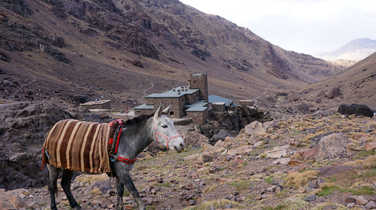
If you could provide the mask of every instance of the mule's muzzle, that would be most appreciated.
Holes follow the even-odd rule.
[[[176,145],[174,147],[175,150],[179,153],[183,151],[184,149],[184,145],[185,147],[184,142],[185,141],[182,141],[180,142]]]

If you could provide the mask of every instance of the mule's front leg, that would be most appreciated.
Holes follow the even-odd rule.
[[[120,178],[115,179],[117,180],[117,185],[116,183],[117,191],[117,204],[116,209],[119,210],[123,210],[123,198],[124,188],[124,184],[118,179]]]
[[[146,210],[145,205],[140,196],[129,174],[128,173],[123,175],[122,180],[127,189],[132,195],[133,197],[136,201],[140,210]]]

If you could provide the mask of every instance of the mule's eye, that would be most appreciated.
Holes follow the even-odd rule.
[[[167,128],[168,126],[164,124],[162,124],[161,127],[163,128]]]

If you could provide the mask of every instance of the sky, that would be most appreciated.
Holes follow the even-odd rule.
[[[264,39],[285,49],[318,56],[321,53],[334,51],[348,42],[355,39],[362,38],[376,39],[376,0],[180,0],[180,1],[208,14],[212,14],[221,16],[240,26],[245,27],[260,36]]]

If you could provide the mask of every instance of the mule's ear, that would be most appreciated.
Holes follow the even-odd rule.
[[[161,107],[160,105],[156,111],[155,111],[153,119],[155,121],[157,121],[161,114]]]
[[[162,112],[164,114],[168,114],[168,113],[170,109],[170,104],[169,106],[165,108]]]

